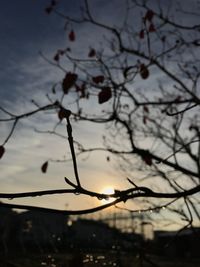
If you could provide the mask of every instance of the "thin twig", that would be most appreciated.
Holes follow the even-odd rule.
[[[66,116],[67,123],[67,127],[68,139],[71,152],[74,169],[74,172],[76,180],[78,187],[81,187],[80,179],[79,178],[77,165],[75,152],[74,147],[73,141],[72,130],[71,124],[69,119],[69,115],[67,118]]]

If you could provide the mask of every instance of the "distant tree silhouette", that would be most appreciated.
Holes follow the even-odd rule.
[[[49,103],[44,107],[35,102],[36,109],[20,115],[16,115],[1,107],[1,114],[5,115],[0,121],[12,122],[13,126],[0,148],[0,157],[5,153],[6,143],[10,140],[18,122],[37,113],[52,109],[58,116],[57,124],[62,124],[66,119],[67,125],[68,138],[76,180],[76,184],[66,177],[65,180],[70,189],[66,189],[10,194],[0,194],[0,198],[14,198],[52,194],[83,194],[94,197],[103,198],[113,197],[114,201],[86,210],[76,210],[56,211],[68,214],[84,214],[97,211],[133,199],[140,199],[145,205],[144,211],[156,211],[165,208],[174,213],[187,222],[186,226],[192,225],[194,218],[200,220],[200,212],[198,208],[199,201],[196,194],[200,192],[200,120],[199,115],[200,97],[199,93],[200,61],[199,53],[200,41],[200,25],[198,20],[200,13],[198,3],[194,1],[189,10],[180,7],[175,0],[170,11],[167,7],[167,3],[154,5],[147,1],[121,1],[123,16],[114,21],[110,18],[109,23],[97,18],[96,1],[83,0],[84,5],[80,10],[78,17],[63,13],[62,8],[53,1],[46,9],[47,15],[53,13],[64,20],[68,38],[68,45],[62,49],[58,49],[52,59],[47,59],[41,54],[46,60],[64,73],[62,81],[54,84],[48,97]],[[95,151],[105,151],[109,153],[108,160],[113,154],[118,162],[119,169],[127,175],[130,186],[127,190],[117,190],[112,194],[102,194],[87,190],[87,185],[83,185],[79,177],[76,159],[77,155]],[[103,143],[102,147],[85,148],[83,143],[73,142],[71,122],[86,121],[95,124],[105,124],[108,131],[103,133]],[[98,37],[102,35],[101,41],[93,42],[88,41],[90,34],[86,37],[89,47],[81,57],[75,51],[74,46],[81,46],[78,34],[78,28],[88,27],[89,31],[97,33]],[[54,212],[55,210],[23,205],[14,205],[0,202],[0,206],[27,209],[36,209]],[[40,168],[45,173],[48,169],[48,160]],[[54,127],[46,133],[60,135]],[[68,95],[72,95],[74,99],[74,104],[69,104]],[[96,108],[90,108],[93,103]]]

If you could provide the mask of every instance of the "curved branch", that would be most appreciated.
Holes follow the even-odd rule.
[[[18,209],[29,210],[33,210],[51,213],[58,213],[68,215],[78,215],[92,213],[114,206],[118,203],[122,202],[126,202],[128,199],[132,199],[140,197],[144,197],[149,198],[149,197],[156,198],[172,198],[176,199],[178,198],[185,197],[196,194],[196,193],[200,192],[200,185],[189,190],[175,193],[160,193],[154,192],[151,190],[145,187],[140,187],[127,190],[123,191],[120,192],[120,197],[119,197],[115,200],[109,203],[92,208],[88,209],[78,210],[63,210],[53,209],[42,207],[33,206],[16,204],[12,204],[0,202],[0,207],[13,208]],[[137,190],[141,190],[141,192],[133,194],[127,195],[130,193]],[[15,194],[10,194],[13,198]],[[109,195],[113,197],[115,194],[112,195]]]
[[[0,193],[0,198],[12,199],[19,198],[32,197],[48,195],[72,193],[75,194],[81,194],[96,198],[101,199],[115,198],[121,201],[125,201],[129,199],[141,197],[163,198],[179,198],[183,197],[190,196],[199,192],[200,192],[200,185],[199,185],[187,190],[183,190],[179,192],[168,193],[156,192],[146,187],[138,187],[130,188],[126,190],[118,191],[116,189],[115,193],[111,194],[104,194],[91,191],[85,189],[81,187],[79,187],[70,182],[70,185],[74,187],[74,189],[66,189],[48,190],[31,192],[19,193]]]

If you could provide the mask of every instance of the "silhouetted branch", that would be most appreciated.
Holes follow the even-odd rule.
[[[67,118],[66,116],[67,123],[67,127],[68,139],[71,152],[73,163],[74,168],[74,172],[76,180],[78,187],[81,187],[80,180],[79,178],[77,165],[75,152],[74,149],[73,138],[72,133],[72,129],[71,124],[69,119],[69,115]],[[70,113],[71,115],[71,112]]]
[[[16,115],[9,113],[8,113],[10,116],[10,118],[0,118],[0,121],[4,122],[9,121],[18,120],[29,117],[41,111],[51,110],[55,110],[53,109],[60,107],[59,103],[57,102],[55,102],[55,103],[47,105],[44,106],[32,111],[25,113],[24,113],[20,115]]]
[[[52,190],[32,192],[18,193],[0,193],[0,198],[5,198],[10,199],[30,197],[49,195],[58,194],[67,194],[72,193],[76,195],[80,194],[86,195],[91,197],[95,197],[98,199],[104,199],[115,198],[115,200],[107,204],[103,205],[93,208],[85,210],[79,210],[75,211],[71,210],[67,211],[59,211],[61,210],[42,208],[33,206],[12,204],[7,204],[0,202],[0,206],[5,207],[9,207],[13,208],[33,210],[34,209],[39,210],[43,210],[49,212],[58,212],[64,213],[70,215],[87,214],[87,213],[99,211],[115,205],[121,202],[125,202],[130,199],[134,199],[142,197],[149,198],[162,198],[160,199],[169,198],[173,198],[176,200],[171,201],[167,206],[171,204],[179,198],[190,196],[200,192],[200,186],[197,186],[188,190],[185,190],[181,192],[169,193],[165,193],[155,192],[150,189],[146,187],[141,187],[131,188],[126,190],[118,191],[112,194],[100,194],[95,192],[89,191],[83,188],[72,183],[69,179],[65,179],[68,184],[75,189],[68,189]]]

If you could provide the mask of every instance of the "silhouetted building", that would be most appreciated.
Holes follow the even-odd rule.
[[[62,247],[65,240],[68,228],[67,223],[68,217],[64,215],[39,212],[34,211],[29,211],[21,213],[16,213],[9,209],[4,209],[0,208],[0,245],[1,253],[3,254],[23,252],[25,253],[28,251],[44,252],[49,250],[53,251],[57,251],[61,247]]]
[[[19,214],[20,226],[18,233],[18,239],[24,252],[28,248],[35,250],[39,250],[41,252],[51,250],[56,251],[63,246],[67,233],[68,228],[67,225],[68,217],[65,215],[59,214],[27,211],[23,213]]]
[[[154,239],[157,248],[157,252],[159,255],[186,258],[200,258],[199,250],[200,244],[200,228],[189,228],[179,232],[175,231],[156,231],[154,232],[155,236],[155,241]]]
[[[133,251],[138,245],[142,239],[141,235],[135,234],[122,233],[119,229],[114,228],[103,222],[99,221],[92,220],[86,219],[80,219],[75,221],[70,228],[70,233],[71,239],[70,237],[71,244],[74,248],[79,247],[91,250],[100,249],[105,249],[106,251],[113,250],[118,250],[120,249],[125,250],[129,250]]]
[[[73,223],[70,230],[71,232],[71,239],[75,246],[81,246],[83,243],[85,247],[90,248],[106,248],[110,247],[111,248],[114,243],[114,241],[119,233],[117,230],[110,227],[106,224],[102,222],[98,221],[91,220],[85,219],[79,219]]]
[[[99,221],[84,219],[75,220],[70,226],[68,217],[61,214],[46,213],[34,211],[29,211],[21,213],[17,213],[7,209],[0,209],[0,228],[1,232],[0,241],[0,246],[2,254],[15,253],[13,254],[32,252],[39,253],[63,251],[66,251],[70,249],[85,249],[89,250],[102,249],[110,250],[123,248],[125,250],[132,250],[134,245],[140,242],[141,236],[134,234],[121,233],[119,230],[111,227],[107,224]]]

